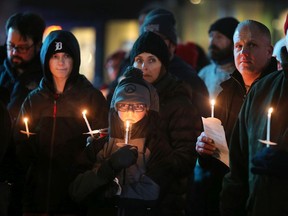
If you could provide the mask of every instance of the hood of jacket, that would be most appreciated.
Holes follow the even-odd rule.
[[[55,30],[57,31],[52,31],[46,38],[43,43],[40,54],[41,63],[43,71],[43,75],[45,83],[51,87],[53,87],[53,77],[51,72],[49,68],[49,60],[54,53],[57,48],[57,44],[61,43],[61,45],[63,48],[63,52],[65,52],[72,56],[73,60],[73,68],[71,73],[66,83],[66,87],[68,82],[69,83],[70,83],[75,81],[79,76],[79,70],[81,61],[80,58],[80,47],[78,42],[76,38],[71,32],[62,30]]]

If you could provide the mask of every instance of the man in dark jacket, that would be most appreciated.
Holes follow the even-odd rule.
[[[12,118],[12,121],[15,122],[22,103],[29,92],[37,87],[42,76],[42,73],[39,54],[42,43],[42,39],[45,28],[45,22],[39,15],[32,13],[15,13],[6,21],[6,33],[7,37],[6,42],[7,56],[0,68],[0,86],[7,89],[9,93],[9,99],[8,97],[7,107]]]
[[[42,44],[42,39],[46,24],[44,20],[38,14],[27,12],[25,13],[16,13],[10,16],[6,23],[6,46],[5,51],[7,51],[3,64],[0,65],[0,86],[3,90],[4,94],[1,93],[1,98],[8,110],[12,121],[12,128],[13,128],[21,106],[27,94],[38,86],[42,76],[42,72],[39,55]],[[5,156],[6,160],[7,158],[5,173],[1,173],[1,177],[6,179],[5,181],[13,182],[10,209],[12,215],[21,215],[19,204],[21,197],[18,187],[19,183],[16,183],[18,177],[15,176],[14,168],[15,166],[13,139],[12,138]]]
[[[287,113],[288,105],[287,100],[288,96],[287,67],[281,71],[274,72],[264,77],[255,84],[251,89],[243,105],[231,136],[230,149],[230,172],[224,177],[221,201],[222,215],[227,216],[249,215],[253,216],[286,215],[288,211],[287,203],[288,201],[287,173],[288,167],[288,145],[287,126],[288,118]],[[288,26],[288,15],[285,23],[286,47],[281,56],[286,63],[288,56],[287,52],[288,42],[287,30]],[[273,112],[269,118],[268,116],[269,108],[273,108]],[[268,123],[268,118],[270,119],[271,126]]]
[[[273,48],[271,44],[271,35],[269,29],[261,23],[251,20],[247,20],[240,23],[236,28],[233,39],[234,43],[234,59],[237,70],[233,72],[230,79],[226,80],[220,85],[223,89],[219,94],[216,100],[215,111],[215,117],[220,119],[224,128],[227,141],[229,143],[232,130],[237,119],[238,114],[251,86],[257,81],[268,74],[277,70],[277,61],[272,55]],[[198,164],[195,169],[197,173],[202,173],[202,176],[197,176],[198,181],[195,182],[195,188],[202,188],[201,192],[193,195],[196,201],[199,205],[195,209],[191,208],[192,211],[197,211],[197,215],[220,215],[219,206],[219,197],[222,186],[222,181],[224,176],[229,170],[229,168],[212,155],[217,151],[217,146],[212,139],[203,132],[198,138],[196,150],[199,153]]]

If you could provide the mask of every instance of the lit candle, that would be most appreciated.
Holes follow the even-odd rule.
[[[86,116],[87,110],[83,110],[82,114],[86,124],[89,131],[89,133],[92,137],[93,135],[93,133],[89,123]]]
[[[273,112],[273,108],[272,107],[268,109],[268,113],[267,118],[268,116],[267,121],[267,126],[266,139],[269,143],[270,139],[270,135],[271,121],[271,113]],[[267,147],[269,147],[269,144],[267,144]]]
[[[126,120],[125,136],[125,144],[128,144],[129,140],[129,135],[130,121],[128,120]]]
[[[214,110],[215,100],[213,99],[210,101],[211,105],[211,118],[214,118]]]
[[[23,119],[25,125],[27,137],[29,138],[29,133],[30,135],[29,130],[28,123],[28,119],[29,118],[25,117]]]

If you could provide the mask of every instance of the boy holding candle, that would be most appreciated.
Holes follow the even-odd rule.
[[[80,48],[77,40],[73,34],[68,31],[60,30],[51,32],[46,38],[41,49],[41,60],[43,71],[43,77],[38,88],[31,92],[25,100],[22,106],[17,122],[15,132],[16,149],[21,168],[21,173],[24,181],[23,204],[23,215],[82,215],[81,209],[69,197],[68,188],[73,179],[79,174],[79,169],[84,163],[80,158],[86,146],[87,135],[84,135],[88,130],[85,122],[82,116],[83,109],[87,109],[87,116],[93,129],[99,129],[108,127],[108,108],[106,100],[100,91],[94,88],[84,75],[79,74],[80,60]],[[36,135],[30,135],[27,139],[27,135],[19,132],[26,129],[23,121],[23,117],[29,118],[29,131]]]
[[[84,172],[78,176],[71,186],[71,194],[74,199],[85,204],[88,208],[88,215],[121,215],[125,216],[152,215],[161,215],[159,211],[158,205],[171,179],[170,175],[172,164],[170,161],[171,148],[168,144],[165,138],[159,131],[159,102],[158,95],[155,88],[143,79],[143,74],[141,70],[132,67],[128,67],[124,74],[124,79],[120,81],[116,88],[110,105],[109,122],[109,137],[91,141],[86,149],[88,160],[95,164],[93,169]],[[127,138],[127,129],[128,128],[129,135]],[[126,124],[128,120],[130,125]]]
[[[233,215],[259,215],[263,216],[278,215],[286,215],[288,211],[288,186],[287,182],[288,178],[288,139],[287,126],[288,118],[287,113],[288,105],[287,101],[288,95],[287,68],[280,71],[274,72],[264,77],[255,84],[251,89],[243,105],[231,137],[230,148],[230,171],[225,177],[223,182],[222,199],[222,212],[224,216]],[[288,56],[287,52],[288,44],[288,15],[283,29],[286,36],[286,47],[283,47],[281,58],[287,63]],[[273,114],[271,117],[270,134],[267,134],[267,112],[269,107],[273,107]],[[272,145],[268,148],[258,140],[270,136],[271,141],[278,144]]]

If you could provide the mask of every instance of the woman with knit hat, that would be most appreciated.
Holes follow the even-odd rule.
[[[82,167],[81,155],[86,146],[86,140],[88,135],[84,134],[88,129],[82,115],[84,108],[88,111],[87,117],[91,125],[91,129],[99,129],[108,127],[108,108],[106,100],[100,91],[94,88],[84,75],[79,74],[80,60],[80,48],[77,39],[71,32],[61,30],[51,32],[46,38],[43,44],[40,55],[43,72],[43,78],[40,83],[39,87],[29,94],[22,106],[17,122],[15,132],[15,137],[17,154],[22,170],[24,184],[23,201],[23,216],[58,215],[82,215],[81,209],[69,198],[69,192],[68,188],[70,183],[79,173],[79,167]],[[25,117],[28,121],[25,126],[23,121]]]
[[[188,181],[188,177],[191,173],[195,165],[196,157],[195,144],[198,136],[202,129],[201,118],[197,111],[195,104],[191,103],[191,97],[187,90],[188,86],[182,81],[176,80],[167,70],[169,63],[169,52],[167,46],[161,37],[155,33],[148,31],[140,35],[133,45],[130,55],[130,60],[134,67],[140,68],[143,72],[144,79],[150,83],[156,88],[159,95],[160,108],[159,112],[160,116],[160,122],[162,133],[166,136],[173,151],[169,162],[173,164],[171,171],[173,179],[169,189],[162,201],[160,206],[161,214],[166,216],[173,215],[184,215],[185,195],[187,191]]]
[[[143,79],[143,74],[141,70],[132,67],[128,67],[124,74],[125,78],[117,85],[111,102],[109,116],[109,136],[96,140],[89,139],[88,146],[86,150],[88,159],[91,163],[95,163],[94,168],[79,175],[71,186],[71,193],[73,198],[80,203],[85,203],[88,208],[88,215],[99,215],[103,216],[110,215],[132,216],[157,215],[161,215],[158,211],[158,204],[171,179],[170,172],[172,165],[170,161],[171,148],[159,131],[159,99],[155,88]]]

